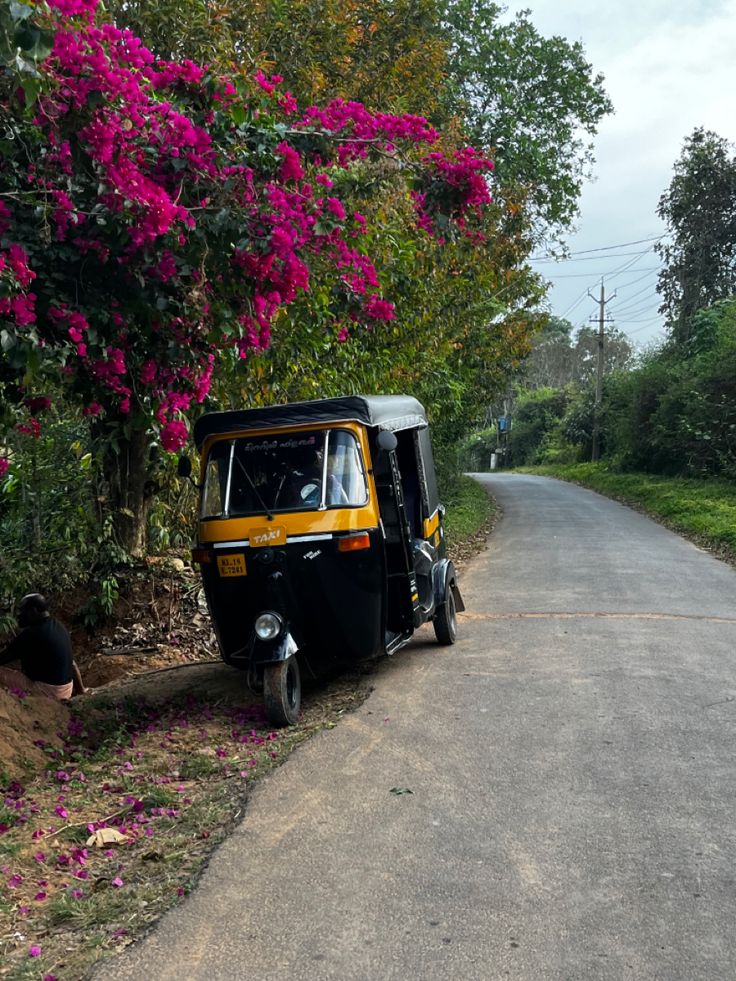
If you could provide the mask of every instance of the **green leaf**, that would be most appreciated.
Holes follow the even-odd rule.
[[[392,787],[389,792],[393,795],[398,796],[408,794],[413,794],[413,791],[411,789],[404,787]]]
[[[20,82],[25,96],[25,106],[30,109],[35,103],[42,89],[42,83],[40,77],[26,77]]]
[[[244,123],[246,119],[246,111],[244,105],[239,102],[233,104],[230,108],[230,114],[233,121],[236,125],[240,125]]]
[[[52,32],[29,23],[25,23],[15,32],[15,40],[18,47],[23,51],[24,55],[33,59],[37,63],[46,59],[53,49],[54,37]]]

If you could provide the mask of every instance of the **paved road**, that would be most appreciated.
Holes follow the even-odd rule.
[[[305,745],[255,793],[240,829],[219,849],[196,892],[145,941],[98,973],[102,979],[243,979],[288,981],[413,981],[659,979],[736,979],[736,572],[632,511],[586,491],[543,478],[496,475],[481,478],[504,507],[489,550],[465,572],[467,611],[456,648],[439,649],[426,638],[388,661],[376,674],[376,690],[358,712]],[[413,794],[391,795],[392,787],[409,787]]]

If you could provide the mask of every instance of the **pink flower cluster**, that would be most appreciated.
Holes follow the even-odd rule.
[[[424,117],[409,114],[397,115],[370,112],[362,103],[337,98],[321,109],[315,106],[307,108],[298,125],[306,129],[323,130],[330,134],[340,134],[342,141],[339,148],[339,161],[344,165],[354,158],[366,156],[371,143],[379,143],[390,150],[398,143],[435,143],[439,135]]]
[[[10,323],[18,342],[58,355],[62,373],[86,401],[85,414],[124,421],[136,407],[158,422],[162,448],[173,453],[187,441],[186,413],[207,397],[218,357],[233,347],[241,357],[268,347],[278,314],[310,287],[310,266],[317,260],[322,274],[329,269],[346,307],[336,315],[341,343],[350,335],[344,320],[370,326],[395,318],[394,304],[383,298],[373,261],[349,243],[367,231],[366,218],[357,211],[350,216],[334,185],[335,170],[372,153],[435,144],[439,135],[423,116],[374,113],[358,102],[339,99],[300,111],[291,93],[279,91],[282,76],[255,74],[258,139],[236,143],[243,128],[242,83],[223,78],[213,86],[200,65],[159,60],[129,31],[93,19],[98,0],[48,0],[58,17],[53,54],[43,66],[44,84],[36,104],[34,124],[45,149],[29,166],[25,194],[37,193],[67,263],[71,246],[79,260],[68,289],[59,289],[52,258],[22,246],[28,227],[0,200],[0,317]],[[493,164],[469,147],[449,155],[433,150],[420,159],[434,193],[416,192],[417,224],[431,232],[433,208],[459,219],[489,203],[487,175]],[[283,135],[285,123],[330,144],[331,161]],[[269,151],[253,150],[254,143],[270,143]]]
[[[10,213],[6,205],[0,200],[0,318],[6,318],[17,328],[28,327],[36,322],[35,304],[38,297],[29,288],[37,274],[31,269],[28,254],[18,243],[10,243],[6,248],[2,248],[2,233],[9,223]]]

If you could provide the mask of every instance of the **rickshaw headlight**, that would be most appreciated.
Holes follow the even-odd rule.
[[[260,640],[267,641],[273,640],[278,637],[282,630],[283,626],[283,620],[276,612],[263,612],[256,618],[254,627],[256,635]]]

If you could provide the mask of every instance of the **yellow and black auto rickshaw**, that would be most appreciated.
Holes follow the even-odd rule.
[[[316,676],[331,669],[397,651],[421,624],[432,621],[438,642],[451,645],[456,639],[456,611],[464,609],[452,563],[447,557],[427,420],[422,404],[408,396],[350,396],[280,406],[205,414],[194,426],[194,438],[201,455],[200,510],[194,560],[201,565],[204,588],[223,660],[248,672],[251,685],[263,688],[266,711],[273,725],[294,724],[299,716],[301,697],[301,671]],[[192,465],[185,456],[180,462],[180,475],[188,476]]]

